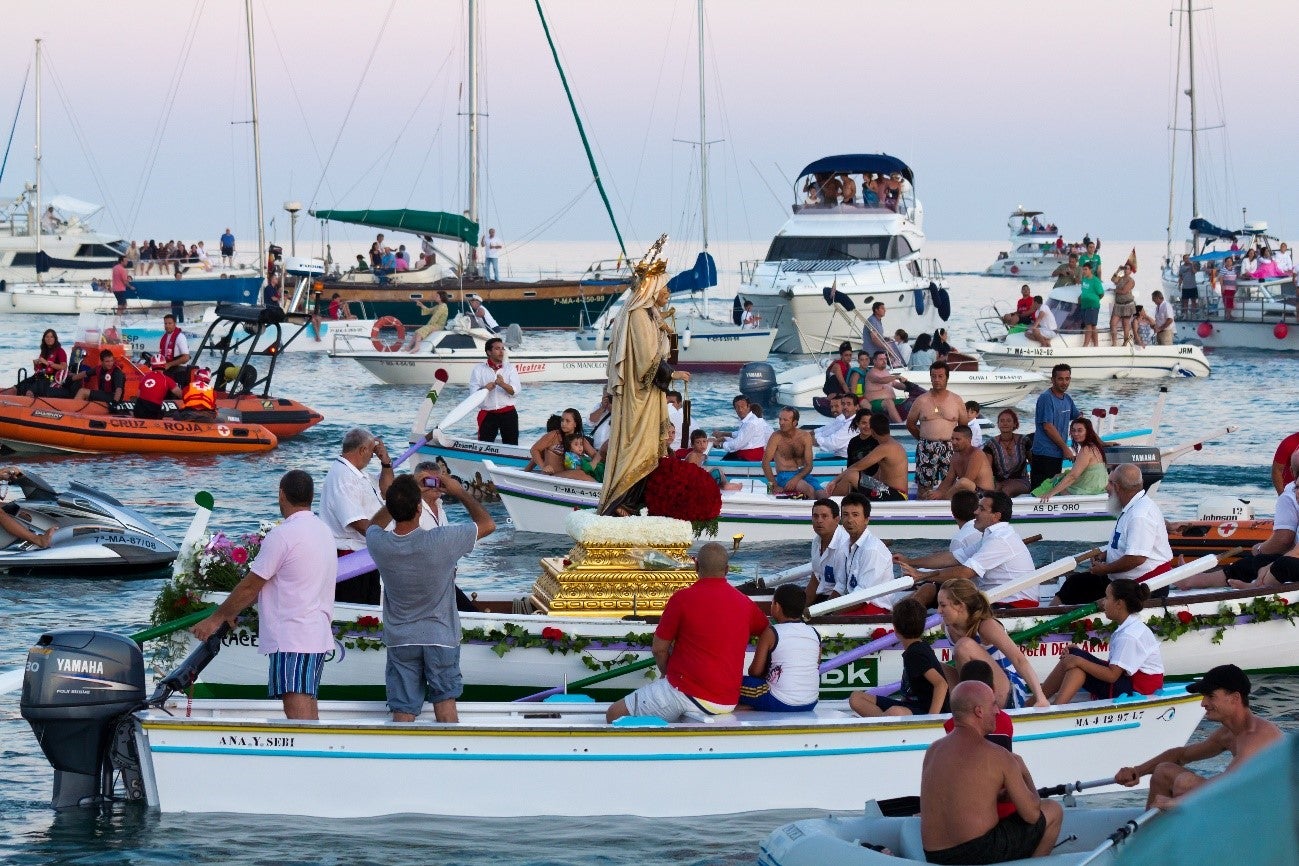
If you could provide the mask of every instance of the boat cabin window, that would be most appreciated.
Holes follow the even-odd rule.
[[[450,333],[443,337],[437,344],[437,348],[442,349],[473,349],[476,345],[472,336],[465,334]]]
[[[115,258],[125,254],[127,245],[124,241],[118,241],[111,244],[80,244],[75,254],[76,258]]]
[[[774,238],[765,260],[772,262],[793,260],[812,261],[844,260],[853,261],[888,261],[895,260],[912,252],[910,244],[901,236],[814,237],[801,236],[779,236]]]
[[[1051,310],[1060,331],[1082,331],[1081,314],[1078,304],[1052,297],[1046,300],[1046,306]]]

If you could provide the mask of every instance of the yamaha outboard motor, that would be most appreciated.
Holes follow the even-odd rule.
[[[1164,468],[1161,461],[1158,447],[1153,446],[1106,446],[1105,451],[1105,461],[1109,470],[1124,464],[1135,464],[1141,470],[1143,489],[1147,491],[1164,477]]]
[[[142,706],[145,698],[144,662],[140,647],[128,638],[111,633],[86,630],[63,630],[43,634],[29,652],[20,708],[55,771],[53,806],[57,809],[97,803],[112,792],[112,768],[108,757],[121,719]]]
[[[739,377],[739,390],[750,402],[763,406],[771,405],[774,401],[777,387],[775,369],[767,362],[752,362],[742,366]]]

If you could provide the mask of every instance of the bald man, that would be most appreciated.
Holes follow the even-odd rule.
[[[939,864],[993,863],[1047,855],[1054,847],[1064,817],[1060,804],[1040,799],[1023,759],[984,738],[995,731],[998,706],[993,690],[982,682],[972,680],[959,683],[951,693],[954,730],[929,746],[923,763],[921,785],[921,834],[927,862]],[[997,802],[1002,791],[1017,810],[1004,818],[998,819]]]

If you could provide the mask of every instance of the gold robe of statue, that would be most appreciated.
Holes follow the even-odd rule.
[[[665,278],[666,262],[654,258],[654,252],[636,267],[637,279],[630,297],[611,329],[607,387],[612,397],[612,419],[598,513],[611,514],[641,480],[654,471],[663,452],[663,439],[667,425],[666,391],[655,386],[654,379],[661,363],[669,361],[671,328],[658,311],[669,300]]]

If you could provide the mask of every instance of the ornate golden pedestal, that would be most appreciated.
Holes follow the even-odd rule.
[[[643,549],[624,544],[578,542],[566,558],[552,557],[541,559],[543,574],[534,584],[530,598],[539,611],[554,616],[619,618],[630,615],[660,615],[672,593],[693,583],[697,578],[692,561],[688,556],[689,544],[667,545],[656,544],[653,550],[681,564],[681,569],[643,567],[640,558],[631,551],[643,553]]]

